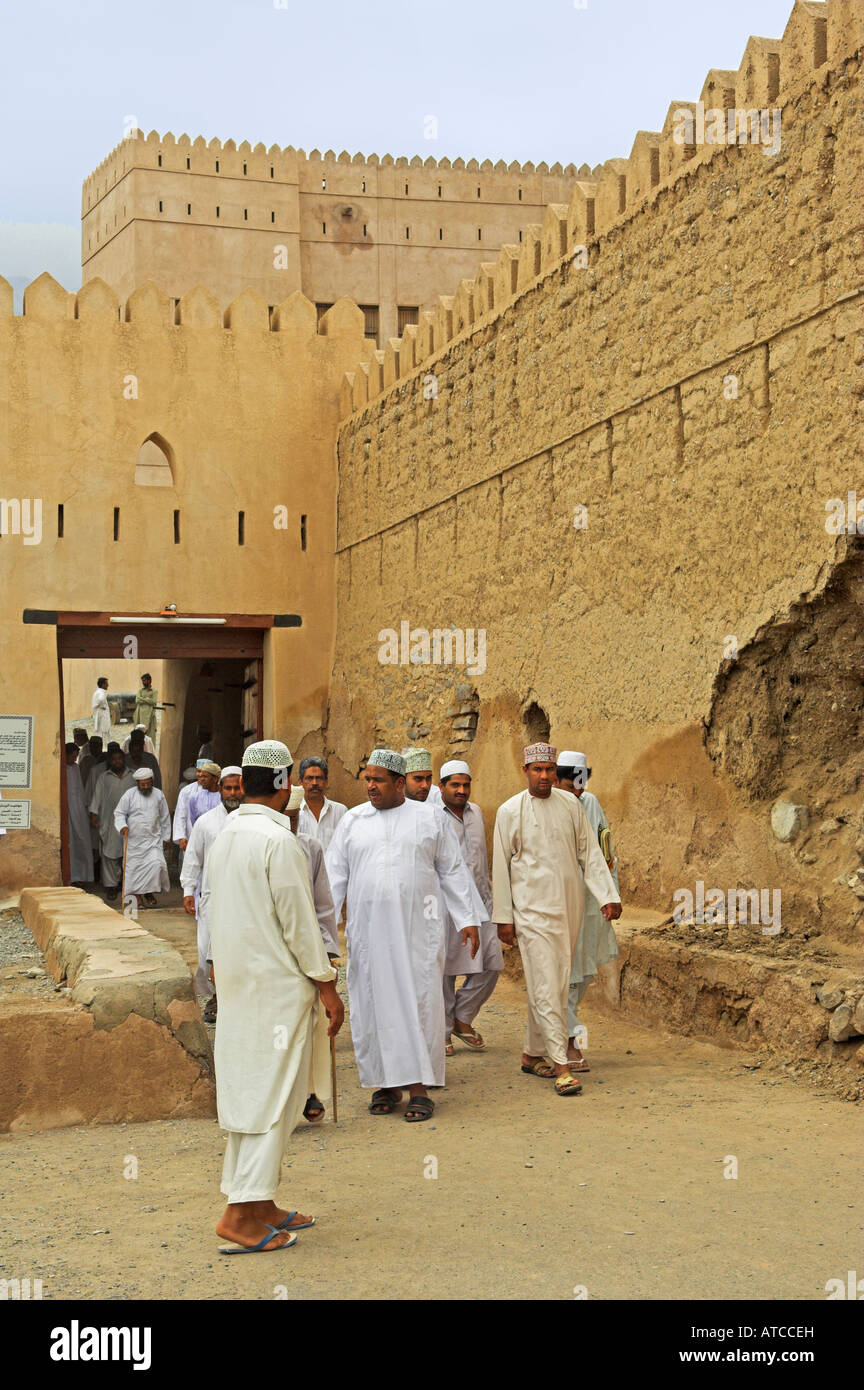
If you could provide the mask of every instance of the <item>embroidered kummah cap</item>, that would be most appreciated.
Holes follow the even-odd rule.
[[[370,754],[366,765],[382,767],[398,776],[404,776],[407,770],[405,757],[393,750],[382,748],[376,748]]]
[[[533,763],[553,763],[557,765],[557,751],[551,744],[539,742],[524,747],[523,760],[523,765],[527,766]]]
[[[242,760],[242,767],[252,766],[267,767],[275,769],[285,768],[293,765],[293,758],[291,752],[285,744],[276,740],[263,740],[249,745],[244,752]]]
[[[587,770],[587,760],[585,755],[581,752],[569,750],[563,750],[558,754],[557,761],[558,767],[575,768],[581,768]]]
[[[234,765],[230,765],[222,768],[221,772],[220,781],[223,780],[229,776],[237,776],[242,775],[242,767]]]
[[[432,771],[432,764],[431,755],[428,750],[417,747],[403,750],[402,756],[405,762],[405,771],[411,773]]]
[[[201,770],[209,760],[204,758],[198,758],[195,765],[196,770]]]
[[[220,778],[222,774],[222,770],[220,766],[214,762],[209,760],[205,760],[201,764],[199,769],[218,778]]]
[[[460,760],[452,760],[443,764],[440,769],[439,778],[441,780],[453,775],[458,775],[471,776],[469,765],[465,762]]]
[[[298,784],[292,784],[292,788],[290,798],[283,814],[288,814],[294,812],[299,811],[304,799],[304,793],[302,785]]]
[[[137,769],[133,773],[133,777],[136,781],[153,780],[154,774],[151,768],[142,767]]]

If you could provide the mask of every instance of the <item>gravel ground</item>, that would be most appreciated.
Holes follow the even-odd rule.
[[[23,995],[39,999],[49,995],[70,993],[65,987],[57,985],[53,977],[46,973],[43,955],[20,913],[15,909],[0,910],[0,1003],[7,1001],[19,1001]]]

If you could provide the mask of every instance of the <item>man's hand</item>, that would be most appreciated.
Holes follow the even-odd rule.
[[[328,1037],[334,1037],[340,1030],[344,1021],[344,1005],[337,991],[333,981],[322,982],[316,981],[321,1001],[329,1020]]]
[[[623,909],[621,903],[609,903],[604,905],[601,909],[602,914],[607,921],[613,921],[620,917]]]
[[[512,945],[515,943],[516,939],[515,927],[512,923],[508,924],[499,924],[496,924],[499,939],[503,944]]]
[[[125,826],[120,829],[120,833],[123,838],[128,837],[128,826]]]
[[[471,945],[471,951],[470,953],[472,961],[476,956],[479,946],[479,928],[473,925],[461,930],[461,940],[463,946],[467,945],[470,939]]]
[[[215,980],[214,967],[212,962],[210,962],[209,967],[209,979],[215,990]]]
[[[177,843],[181,851],[185,852],[188,843],[188,839],[181,839]]]
[[[92,827],[98,829],[99,823],[99,819],[97,814],[91,812],[90,817],[90,823]]]
[[[190,896],[184,896],[183,901],[183,905],[184,909],[188,915],[195,916],[195,910],[194,895]]]

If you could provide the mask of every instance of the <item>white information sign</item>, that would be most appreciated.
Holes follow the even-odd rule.
[[[0,715],[0,787],[19,789],[31,789],[32,780],[33,716],[23,715]]]

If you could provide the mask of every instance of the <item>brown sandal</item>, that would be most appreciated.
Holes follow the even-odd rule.
[[[581,1083],[577,1080],[568,1072],[555,1077],[554,1085],[557,1094],[562,1096],[577,1095],[581,1093],[582,1089]]]
[[[523,1063],[521,1066],[521,1071],[526,1074],[531,1074],[546,1079],[551,1079],[555,1075],[554,1070],[549,1064],[541,1061],[537,1061],[528,1066]]]

